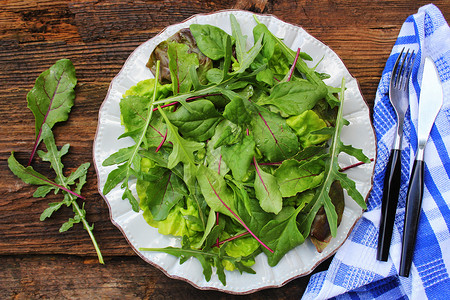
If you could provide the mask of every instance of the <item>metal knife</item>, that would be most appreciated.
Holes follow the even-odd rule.
[[[418,139],[418,148],[410,177],[407,195],[406,204],[405,220],[404,225],[401,257],[399,275],[405,277],[409,276],[415,245],[417,231],[421,209],[421,205],[423,193],[424,150],[432,127],[443,103],[443,91],[442,86],[436,66],[431,58],[425,57],[419,102],[418,121],[418,127],[417,131]]]

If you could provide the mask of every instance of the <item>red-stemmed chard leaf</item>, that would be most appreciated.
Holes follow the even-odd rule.
[[[75,97],[75,93],[74,89],[76,85],[77,81],[75,73],[75,69],[71,61],[67,59],[62,59],[57,61],[54,65],[45,71],[37,78],[34,86],[27,95],[28,108],[31,110],[35,118],[35,141],[31,155],[28,163],[28,167],[32,161],[42,137],[41,138],[43,124],[47,124],[51,128],[58,122],[66,121],[74,102]]]
[[[253,162],[256,170],[257,176],[255,176],[254,186],[256,198],[258,199],[261,207],[264,211],[277,214],[281,211],[283,204],[282,195],[279,188],[279,184],[277,182],[277,178],[272,175],[272,174],[265,172],[259,167],[255,157],[253,157]]]
[[[298,139],[296,135],[288,125],[283,117],[264,108],[254,105],[256,112],[253,116],[251,124],[251,131],[257,147],[267,159],[267,162],[278,162],[293,157],[298,151],[299,147]]]
[[[223,201],[211,183],[208,178],[208,180],[209,184],[216,196],[223,205],[236,219],[258,242],[265,248],[270,252],[273,253],[273,250],[270,248],[259,239],[250,229],[236,213]]]

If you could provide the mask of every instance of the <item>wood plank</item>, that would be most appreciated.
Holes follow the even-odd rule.
[[[93,166],[88,173],[88,181],[82,193],[86,198],[87,221],[95,223],[94,232],[107,264],[99,265],[89,237],[80,224],[62,235],[57,229],[74,213],[68,208],[61,209],[49,220],[40,223],[39,216],[49,203],[61,200],[59,195],[49,195],[46,199],[32,198],[34,188],[21,182],[8,170],[6,161],[13,150],[20,162],[26,163],[34,139],[34,121],[31,113],[26,107],[26,94],[32,87],[37,76],[60,58],[70,58],[76,66],[78,81],[77,96],[69,121],[55,126],[54,131],[58,145],[71,143],[71,150],[63,160],[67,171],[73,170],[85,162],[92,162],[92,147],[97,125],[98,110],[107,92],[109,84],[134,49],[169,25],[180,22],[194,14],[234,8],[275,15],[284,21],[301,26],[336,52],[359,82],[363,95],[372,108],[376,91],[384,65],[405,19],[428,1],[408,0],[291,1],[285,0],[232,0],[210,1],[182,0],[149,1],[45,0],[36,1],[24,0],[10,1],[0,0],[0,133],[0,179],[0,259],[2,263],[0,274],[0,299],[26,299],[43,298],[96,299],[100,298],[127,299],[232,299],[243,298],[212,291],[201,291],[182,281],[171,279],[136,256],[119,230],[110,222],[108,208],[97,189],[97,179]],[[245,297],[251,299],[300,299],[310,277],[306,276],[295,280],[278,289],[268,289]],[[440,8],[446,18],[450,20],[450,0],[437,0],[433,3]],[[49,166],[36,160],[32,165],[40,172],[49,174]],[[331,261],[327,260],[314,271],[326,270]]]
[[[95,259],[61,255],[56,256],[52,255],[35,256],[0,256],[2,263],[2,270],[0,274],[0,299],[7,299],[107,299],[241,299],[242,297],[215,291],[203,291],[195,288],[189,283],[179,280],[168,278],[159,270],[135,257],[118,257],[106,258],[106,265],[99,265]],[[304,291],[310,276],[306,276],[294,280],[277,289],[268,289],[248,295],[245,299],[297,299]],[[322,271],[328,265],[324,264],[321,268]]]

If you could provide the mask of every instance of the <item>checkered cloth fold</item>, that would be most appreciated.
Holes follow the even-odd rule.
[[[417,13],[407,18],[403,25],[381,77],[376,96],[373,117],[377,140],[377,159],[375,168],[373,189],[368,199],[368,209],[355,227],[348,239],[335,255],[328,270],[312,275],[303,299],[446,299],[450,299],[450,281],[449,277],[450,263],[450,149],[450,29],[440,10],[432,3],[420,8]],[[418,105],[424,58],[428,56],[433,59],[437,67],[443,86],[444,102],[433,127],[425,152],[424,192],[416,245],[410,277],[398,277],[405,209],[405,201],[408,185],[408,179],[417,148],[417,125]],[[403,138],[401,188],[388,262],[377,261],[376,256],[382,194],[385,170],[394,138],[396,117],[388,95],[391,73],[396,59],[404,46],[415,49],[418,55],[416,59],[423,63],[416,62],[409,85],[410,89],[410,105],[405,118]]]

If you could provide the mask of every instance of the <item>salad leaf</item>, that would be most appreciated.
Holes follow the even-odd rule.
[[[283,82],[276,85],[269,97],[257,103],[261,105],[273,105],[280,109],[285,115],[299,115],[308,110],[312,109],[319,100],[324,98],[327,92],[325,87],[316,85],[304,80],[296,81]]]
[[[181,93],[187,92],[191,89],[192,81],[190,74],[190,67],[193,66],[198,69],[199,64],[197,56],[195,53],[189,53],[188,51],[189,47],[185,44],[175,43],[173,42],[168,45],[169,69],[170,70],[172,86],[174,95]]]
[[[205,199],[208,204],[214,211],[219,212],[232,218],[235,216],[225,207],[223,203],[225,203],[231,210],[235,211],[234,204],[234,199],[232,190],[228,186],[224,178],[215,172],[208,168],[204,166],[200,165],[197,172],[197,179]]]
[[[256,198],[259,200],[261,208],[265,211],[277,214],[281,211],[282,207],[282,195],[278,186],[277,178],[271,174],[263,171],[259,166],[254,157],[254,163],[257,175],[255,177],[254,185]]]
[[[191,138],[196,141],[204,141],[210,138],[214,135],[216,125],[220,122],[223,118],[217,110],[212,102],[201,99],[190,103],[186,103],[187,108],[189,106],[189,110],[183,106],[172,113],[168,113],[167,117],[172,124],[178,127],[181,134],[186,138]]]
[[[267,47],[274,47],[274,45],[278,45],[283,53],[288,58],[290,62],[294,61],[296,55],[295,51],[294,51],[289,48],[277,37],[269,30],[268,30],[267,26],[259,22],[255,16],[255,19],[258,24],[253,30],[255,36],[259,35],[263,35],[263,44]],[[326,87],[327,93],[325,97],[330,106],[336,106],[340,103],[338,99],[334,96],[335,89],[330,88],[324,83],[319,75],[313,68],[309,68],[305,62],[301,59],[299,59],[296,65],[296,69],[301,73],[311,82],[315,84],[319,87]],[[301,55],[301,58],[305,56]]]
[[[290,197],[294,196],[298,193],[314,188],[322,184],[324,177],[324,165],[323,161],[326,157],[326,155],[322,155],[314,158],[308,161],[300,161],[293,159],[285,160],[275,172],[274,175],[278,182],[280,191],[283,197]]]
[[[245,188],[243,184],[235,180],[228,182],[229,186],[233,189],[236,201],[235,206],[237,213],[242,219],[245,224],[254,232],[259,235],[259,233],[262,228],[273,216],[273,215],[264,211],[259,204],[259,202],[256,198],[249,195],[249,190]]]
[[[287,124],[293,129],[299,137],[299,141],[303,149],[314,145],[318,145],[325,142],[331,138],[331,135],[322,135],[314,133],[316,131],[327,127],[326,122],[318,116],[313,110],[308,110],[297,116],[292,116],[286,120]]]
[[[326,158],[325,163],[324,182],[322,186],[317,189],[315,197],[308,205],[302,213],[302,217],[298,224],[303,234],[309,233],[313,220],[319,209],[323,206],[327,217],[332,237],[336,236],[338,217],[328,192],[332,184],[335,180],[339,180],[343,188],[347,190],[348,194],[364,209],[367,207],[363,197],[356,188],[355,183],[349,179],[347,175],[339,171],[338,155],[343,151],[350,155],[353,155],[360,160],[367,163],[371,161],[360,151],[350,146],[345,146],[340,139],[340,135],[345,122],[342,116],[343,105],[340,105],[336,122],[336,127],[333,134],[329,151],[330,155]],[[344,102],[345,80],[343,77],[340,98]],[[324,130],[315,132],[320,134],[330,133],[329,127]]]
[[[327,246],[331,238],[331,234],[325,211],[322,207],[316,215],[313,222],[311,226],[311,230],[310,234],[311,240],[319,253]],[[345,202],[343,190],[341,185],[339,181],[336,181],[331,185],[329,194],[338,216],[337,224],[339,225],[342,219],[343,214],[345,207]]]
[[[27,95],[28,108],[31,110],[35,118],[35,142],[30,159],[29,158],[28,166],[30,165],[38,146],[42,139],[41,137],[43,124],[47,124],[51,128],[58,122],[66,121],[74,102],[75,96],[75,88],[77,81],[75,73],[75,69],[71,61],[67,59],[61,59],[48,69],[41,74],[36,80],[35,86],[31,89]]]
[[[154,50],[151,54],[149,60],[146,65],[151,71],[155,75],[156,71],[156,67],[157,61],[160,61],[160,67],[159,80],[163,83],[171,83],[171,76],[169,67],[168,46],[171,43],[177,43],[186,45],[189,47],[188,52],[197,54],[197,58],[199,62],[199,66],[197,70],[197,74],[201,81],[205,80],[206,73],[212,66],[212,61],[207,57],[198,49],[196,41],[193,36],[189,28],[183,28],[176,33],[167,40],[160,43]]]
[[[282,218],[274,219],[268,222],[266,226],[263,227],[260,233],[264,240],[271,249],[275,249],[273,253],[265,251],[268,257],[268,262],[270,266],[275,266],[287,252],[304,242],[305,237],[298,228],[296,219],[301,207],[286,216],[282,215]]]
[[[170,170],[166,169],[167,171],[163,173],[161,177],[157,180],[149,181],[146,189],[147,201],[145,205],[149,207],[154,220],[158,221],[166,219],[170,211],[178,202],[182,200],[187,193],[187,190],[182,180],[177,176],[173,174]]]
[[[272,112],[262,107],[255,106],[256,113],[252,115],[251,130],[257,147],[269,162],[278,162],[292,157],[299,151],[299,144],[297,136],[287,124],[285,119],[279,115]]]
[[[221,149],[222,157],[227,166],[231,169],[234,178],[239,181],[244,179],[248,172],[254,156],[255,154],[255,142],[252,136],[245,136],[241,142],[228,146],[223,146]]]
[[[226,41],[229,36],[226,32],[219,28],[211,25],[191,24],[189,27],[197,43],[198,47],[202,53],[213,60],[218,60],[224,57],[226,52]]]
[[[188,140],[179,135],[178,130],[170,121],[162,109],[158,108],[158,109],[165,121],[168,129],[168,133],[167,140],[173,142],[173,149],[169,157],[168,162],[168,168],[171,169],[175,167],[180,161],[187,164],[195,165],[195,161],[194,152],[199,150],[203,148],[205,144],[197,142]]]

